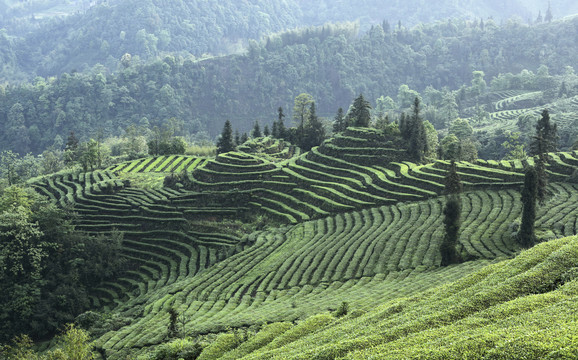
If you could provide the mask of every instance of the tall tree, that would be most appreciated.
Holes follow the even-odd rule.
[[[70,165],[78,160],[78,151],[79,141],[76,137],[74,131],[71,131],[69,135],[65,146],[64,153],[64,161],[66,165]]]
[[[284,115],[282,107],[278,107],[278,120],[277,131],[278,133],[276,137],[281,139],[285,139],[286,135],[286,129],[284,123],[284,119],[285,115]]]
[[[553,17],[551,8],[551,4],[549,0],[548,5],[548,7],[545,15],[544,20],[549,23],[552,21]]]
[[[443,220],[445,232],[440,248],[441,256],[442,260],[440,265],[445,266],[461,262],[461,257],[456,248],[458,241],[461,213],[461,203],[459,195],[454,194],[449,196],[448,197],[443,210],[444,218]]]
[[[350,116],[353,122],[354,126],[361,127],[368,127],[370,123],[371,119],[371,106],[369,102],[363,98],[363,94],[361,94],[354,100],[352,110]]]
[[[533,155],[545,154],[545,153],[557,151],[558,136],[557,131],[557,125],[551,123],[548,109],[544,109],[541,114],[541,117],[538,121],[536,125],[536,132],[530,145],[530,154]]]
[[[425,154],[428,150],[427,146],[428,146],[425,128],[424,124],[419,112],[420,110],[420,102],[417,96],[414,101],[413,108],[413,113],[409,121],[409,132],[410,136],[409,141],[408,151],[411,157],[417,162],[421,162],[424,160]]]
[[[294,101],[293,114],[293,119],[299,124],[300,134],[299,136],[302,138],[304,137],[304,132],[305,122],[309,116],[309,112],[311,104],[314,101],[312,95],[305,93],[301,93],[296,97]]]
[[[262,135],[260,128],[259,122],[257,121],[256,120],[252,131],[252,137],[257,138],[257,137],[261,137]]]
[[[220,137],[217,142],[217,154],[229,152],[235,149],[233,137],[233,133],[231,124],[229,120],[226,120]]]
[[[461,179],[457,171],[457,166],[454,160],[451,160],[450,167],[447,174],[445,178],[445,185],[444,190],[445,194],[450,195],[459,194],[463,191],[463,186],[461,182]]]
[[[548,180],[545,168],[548,161],[548,157],[547,152],[556,151],[558,138],[556,124],[552,125],[550,122],[549,110],[543,109],[541,117],[536,125],[536,132],[530,145],[530,153],[537,156],[535,169],[537,176],[537,198],[540,204],[543,204],[547,196],[547,190]]]
[[[518,241],[520,245],[527,248],[533,246],[536,240],[535,231],[536,204],[537,196],[537,173],[534,167],[528,167],[525,173],[523,189],[521,193],[522,199],[522,217],[520,227],[517,236]]]
[[[343,109],[340,107],[337,112],[337,113],[334,118],[333,128],[333,132],[334,134],[345,131],[347,127],[347,120],[344,113]]]
[[[316,146],[321,144],[325,138],[325,131],[321,122],[318,117],[316,113],[316,107],[314,101],[310,106],[309,113],[309,117],[308,121],[306,125],[306,133],[305,137],[300,146],[303,149],[307,151]]]
[[[444,217],[443,223],[445,231],[443,240],[440,248],[442,260],[442,266],[446,266],[452,264],[461,262],[461,257],[457,250],[458,237],[461,219],[461,202],[460,195],[463,189],[460,177],[457,171],[457,164],[452,160],[447,174],[445,178],[445,184],[444,193],[448,195],[443,211]]]

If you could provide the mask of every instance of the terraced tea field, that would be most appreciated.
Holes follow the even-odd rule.
[[[173,155],[168,156],[149,157],[125,162],[112,166],[106,169],[112,172],[139,173],[156,172],[167,173],[179,173],[183,171],[192,171],[196,168],[203,165],[208,159],[189,156]]]
[[[71,174],[48,177],[32,185],[38,192],[47,196],[54,202],[63,207],[72,207],[78,215],[75,225],[76,228],[95,235],[119,232],[123,234],[123,256],[130,261],[132,270],[114,283],[107,283],[97,289],[93,300],[96,306],[114,307],[130,297],[142,298],[150,292],[195,274],[247,246],[238,237],[219,232],[207,232],[195,228],[189,221],[203,219],[235,218],[248,209],[240,207],[216,207],[199,204],[195,196],[165,188],[154,190],[146,190],[129,187],[109,171],[96,171],[91,173]]]
[[[133,320],[119,330],[106,333],[97,341],[113,359],[122,358],[123,348],[145,353],[147,348],[165,341],[168,323],[167,309],[173,307],[182,315],[189,333],[212,333],[274,321],[292,321],[337,308],[344,300],[356,309],[368,309],[381,303],[455,280],[498,260],[512,257],[520,251],[512,236],[521,213],[519,189],[523,180],[523,168],[534,161],[481,161],[457,164],[466,192],[462,196],[462,223],[458,249],[468,262],[440,269],[440,244],[443,234],[442,216],[444,179],[449,167],[447,160],[421,165],[404,161],[395,144],[389,143],[375,130],[350,128],[347,132],[306,153],[288,157],[263,155],[280,145],[268,139],[255,141],[255,152],[229,152],[210,160],[171,156],[142,159],[91,173],[53,175],[34,182],[32,186],[61,207],[72,207],[78,215],[75,226],[91,234],[123,233],[122,255],[129,260],[130,270],[117,279],[102,284],[93,294],[94,305]],[[550,176],[552,197],[538,210],[537,229],[548,238],[577,234],[578,187],[565,182],[578,166],[577,152],[553,153],[547,170]],[[188,169],[183,186],[146,189],[135,187],[118,176],[124,173],[176,172],[180,168]],[[226,224],[238,220],[258,223],[261,216],[269,227],[250,233],[228,229]]]
[[[519,194],[512,190],[487,190],[468,192],[462,195],[463,221],[460,242],[461,252],[472,260],[463,264],[446,268],[440,268],[439,246],[443,233],[441,210],[445,199],[438,198],[407,204],[385,206],[354,212],[349,212],[292,226],[253,233],[245,241],[254,245],[246,250],[226,259],[195,276],[174,283],[163,291],[147,295],[147,301],[142,303],[144,316],[125,328],[105,335],[98,341],[102,346],[113,351],[128,347],[141,347],[163,341],[168,324],[167,307],[174,307],[187,318],[187,329],[192,332],[203,333],[221,331],[228,327],[241,327],[272,321],[290,321],[337,307],[343,301],[349,302],[353,308],[366,309],[386,300],[408,295],[456,279],[497,259],[505,259],[520,250],[511,237],[511,225],[521,214]],[[550,228],[557,237],[575,234],[577,230],[578,209],[567,205],[578,201],[578,186],[566,184],[554,184],[551,189],[554,195],[538,214],[537,226]],[[118,311],[132,311],[136,304],[131,300],[118,307]]]

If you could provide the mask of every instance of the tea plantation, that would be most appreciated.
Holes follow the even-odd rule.
[[[536,227],[543,244],[522,252],[514,237],[522,210],[520,193],[525,165],[533,165],[533,158],[522,161],[491,161],[461,162],[456,165],[466,191],[461,195],[462,217],[458,251],[466,262],[441,268],[440,246],[443,236],[444,179],[451,164],[445,160],[420,165],[406,161],[397,144],[388,142],[380,131],[364,128],[350,128],[345,132],[304,153],[289,144],[267,137],[252,140],[234,151],[209,159],[178,156],[153,157],[119,164],[104,171],[52,175],[33,182],[34,188],[62,207],[70,207],[78,214],[74,226],[92,234],[123,234],[122,253],[131,266],[122,276],[100,285],[91,296],[94,307],[123,320],[121,326],[101,330],[95,342],[112,359],[125,359],[127,355],[146,357],[164,346],[186,346],[168,342],[169,309],[179,314],[179,331],[205,347],[199,359],[263,359],[406,358],[498,358],[501,353],[517,359],[521,353],[556,358],[576,354],[570,330],[575,328],[575,268],[578,264],[576,249],[578,185],[569,182],[578,166],[578,155],[574,152],[551,153],[548,168],[550,198],[538,208]],[[164,186],[144,188],[132,184],[126,173],[158,173],[169,175]],[[514,94],[500,108],[534,95]]]

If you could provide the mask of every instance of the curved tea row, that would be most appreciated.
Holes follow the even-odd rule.
[[[443,235],[442,210],[445,200],[440,197],[414,203],[380,207],[345,213],[296,225],[253,234],[248,240],[254,245],[189,279],[175,283],[167,290],[151,294],[144,306],[145,315],[133,324],[117,332],[107,334],[99,340],[100,344],[111,352],[128,346],[138,348],[164,340],[168,323],[167,308],[173,307],[187,318],[186,330],[193,332],[217,332],[229,327],[240,327],[270,321],[288,321],[335,307],[342,301],[348,301],[359,307],[371,306],[372,302],[403,295],[454,279],[474,268],[483,266],[493,259],[510,256],[519,249],[512,236],[513,227],[521,212],[519,193],[512,190],[486,190],[462,193],[462,224],[459,240],[461,254],[476,260],[458,266],[441,269],[439,247]],[[578,210],[566,206],[576,201],[578,196],[578,186],[566,184],[555,184],[551,186],[552,197],[538,212],[537,226],[551,228],[555,237],[577,233]],[[130,301],[124,307],[130,310]]]

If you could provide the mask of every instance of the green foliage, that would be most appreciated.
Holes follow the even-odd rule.
[[[175,135],[175,129],[169,126],[161,129],[157,127],[153,128],[151,137],[147,143],[150,156],[151,155],[159,155],[182,154],[186,152],[187,145],[186,141],[181,137]]]
[[[445,182],[444,193],[448,195],[456,195],[460,194],[463,190],[463,186],[459,175],[457,171],[457,167],[456,162],[452,160],[450,164],[450,167],[445,178]]]
[[[354,101],[350,110],[349,115],[350,120],[353,126],[358,127],[368,127],[370,123],[371,119],[371,106],[369,101],[365,100],[361,93]]]
[[[543,110],[540,118],[536,125],[536,133],[530,145],[531,155],[538,155],[546,153],[551,152],[557,151],[558,136],[557,131],[557,125],[555,124],[551,125],[550,120],[549,112],[546,108],[545,110]]]
[[[441,265],[444,266],[461,262],[461,257],[456,248],[458,241],[458,235],[460,226],[461,210],[461,202],[458,195],[456,193],[452,193],[447,200],[443,210],[444,217],[443,221],[445,230],[444,237],[440,246],[441,258]]]
[[[503,148],[510,152],[503,158],[506,160],[525,160],[527,157],[524,144],[519,143],[521,133],[517,132],[512,132],[507,131],[505,135],[508,140],[502,143]]]
[[[337,112],[334,118],[333,129],[333,133],[336,134],[340,132],[342,132],[346,130],[348,123],[342,108],[340,107]]]
[[[76,328],[73,324],[68,324],[63,333],[59,338],[59,348],[48,353],[47,360],[92,360],[96,358],[96,354],[92,351],[92,347],[90,343],[90,334],[85,330]]]
[[[468,120],[466,119],[461,119],[459,118],[451,122],[449,129],[449,133],[454,135],[461,141],[470,140],[473,134],[473,129]]]
[[[417,162],[421,162],[425,159],[425,154],[429,152],[427,136],[423,120],[420,115],[420,102],[418,97],[415,97],[413,105],[411,118],[406,119],[409,136],[408,152],[412,160]]]
[[[88,140],[99,129],[107,136],[120,136],[128,126],[161,127],[172,118],[187,119],[179,136],[200,135],[212,138],[221,132],[221,124],[213,120],[227,118],[235,113],[234,126],[245,131],[250,130],[256,118],[263,122],[274,108],[291,106],[295,95],[305,91],[318,99],[318,114],[327,114],[352,101],[359,88],[369,100],[384,96],[395,97],[402,83],[410,84],[415,90],[402,88],[398,110],[410,106],[417,93],[433,83],[437,89],[456,89],[469,82],[472,67],[481,71],[489,78],[504,74],[501,79],[491,84],[492,90],[505,84],[508,89],[518,81],[522,84],[529,80],[527,87],[540,87],[542,77],[553,83],[545,87],[558,89],[565,68],[575,57],[575,49],[562,40],[574,30],[573,20],[567,20],[544,26],[513,28],[474,24],[463,21],[443,22],[414,29],[399,30],[393,35],[376,29],[357,38],[350,35],[355,25],[343,25],[333,32],[308,29],[294,39],[291,33],[278,35],[279,39],[254,45],[251,53],[199,61],[194,57],[168,55],[148,63],[137,61],[137,53],[143,60],[166,35],[143,24],[132,31],[114,25],[106,41],[112,46],[113,41],[126,48],[107,58],[112,64],[107,68],[97,66],[84,72],[63,75],[57,70],[58,78],[38,78],[26,84],[5,87],[0,115],[5,120],[0,139],[0,149],[8,149],[23,154],[30,150],[37,155],[54,144],[56,136],[63,138],[73,130],[79,139]],[[492,105],[488,92],[475,100],[467,90],[458,108],[455,94],[445,90],[442,101],[430,90],[433,117],[428,117],[428,108],[423,110],[424,117],[439,129],[461,116],[471,116],[476,100],[481,106]],[[553,49],[555,56],[537,57],[530,54],[539,53],[534,40],[543,37],[545,43],[563,44]],[[505,76],[508,71],[519,71],[520,65],[531,70],[537,69],[544,62],[552,75],[538,76],[534,74]],[[143,13],[156,15],[174,25],[174,17],[167,17],[168,6],[158,9],[156,4],[145,3]],[[195,17],[190,24],[170,33],[171,44],[177,46],[175,39],[182,31],[189,32],[199,20]],[[91,15],[110,12],[118,15],[119,8],[97,5]],[[134,54],[130,63],[117,69],[116,61],[128,53]],[[572,95],[574,76],[565,76],[570,99]],[[183,14],[192,11],[188,4],[174,4]],[[65,46],[69,53],[87,57],[90,51],[72,51],[70,46]],[[450,44],[462,49],[449,58]],[[488,48],[486,40],[490,33],[496,45]],[[46,53],[53,54],[54,41],[50,41]],[[200,38],[196,35],[179,43],[187,43]],[[136,41],[121,40],[121,32]],[[47,64],[42,61],[25,61],[30,64]],[[139,43],[137,51],[125,49]],[[197,31],[204,32],[206,28],[198,25]],[[247,100],[246,94],[253,94],[251,102]],[[88,40],[84,31],[80,38]],[[402,69],[412,69],[411,75]],[[507,53],[499,49],[513,49]],[[480,64],[482,58],[490,59]],[[336,53],[341,56],[327,56]]]
[[[2,325],[0,332],[0,338],[4,340],[20,333],[27,333],[35,337],[44,336],[54,332],[58,326],[73,319],[75,315],[87,309],[88,303],[87,287],[93,286],[104,279],[115,275],[123,265],[119,257],[119,248],[123,236],[113,234],[108,237],[93,238],[74,232],[67,214],[28,190],[16,187],[10,187],[5,190],[0,198],[0,263],[1,293],[0,297]]]
[[[203,351],[203,346],[189,338],[185,338],[183,339],[177,339],[167,343],[159,346],[152,357],[152,359],[157,360],[196,360]]]
[[[307,151],[316,146],[320,146],[326,136],[325,135],[325,131],[323,125],[317,116],[315,104],[313,101],[310,105],[308,120],[305,126],[304,136],[301,141],[299,145],[303,150]]]
[[[226,353],[236,348],[239,344],[238,340],[234,333],[223,333],[218,336],[214,341],[204,348],[202,352],[198,358],[198,360],[208,360],[217,359],[221,357]]]
[[[522,219],[519,231],[517,235],[518,240],[523,247],[530,247],[534,245],[536,241],[535,227],[537,192],[538,175],[534,167],[529,167],[526,171],[524,179],[524,185],[522,191],[522,202],[523,206],[522,215]]]
[[[261,132],[259,123],[260,122],[256,121],[255,122],[253,129],[251,133],[251,136],[255,138],[260,137],[262,136],[262,132]]]
[[[335,316],[337,317],[341,317],[347,315],[349,312],[349,303],[343,301],[335,312]]]

